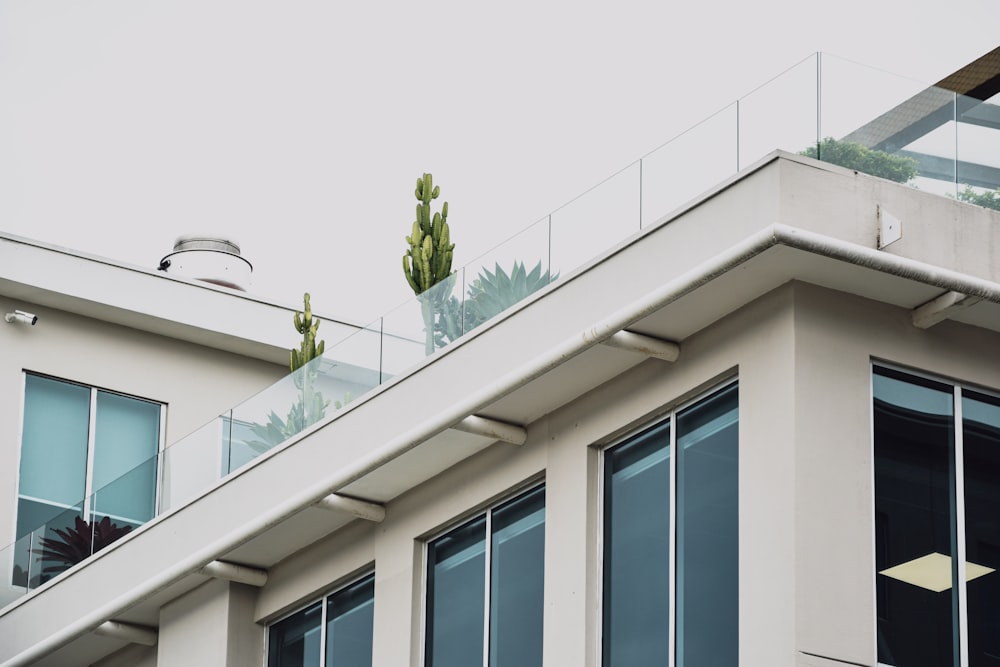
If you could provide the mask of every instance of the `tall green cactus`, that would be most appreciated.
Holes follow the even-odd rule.
[[[415,196],[419,202],[416,206],[416,219],[413,223],[411,235],[406,238],[409,248],[403,258],[403,266],[405,277],[416,295],[420,295],[447,278],[451,273],[454,245],[450,243],[450,231],[447,223],[448,203],[444,201],[440,213],[435,213],[431,217],[431,201],[438,198],[440,191],[439,186],[433,186],[432,174],[426,173],[416,181]]]
[[[444,202],[440,212],[431,215],[431,201],[439,197],[440,187],[433,184],[432,174],[426,173],[416,181],[415,196],[419,202],[416,206],[416,219],[412,225],[411,235],[405,238],[409,247],[402,259],[404,273],[411,288],[421,301],[421,309],[425,327],[425,354],[430,355],[435,351],[437,339],[435,332],[441,325],[438,320],[447,305],[451,290],[440,289],[429,292],[432,288],[452,278],[452,265],[454,245],[450,241],[450,230],[447,222],[448,203]]]
[[[325,341],[320,341],[316,345],[316,334],[321,321],[317,317],[314,321],[311,309],[309,293],[304,293],[304,312],[296,312],[293,319],[293,323],[297,332],[303,335],[303,339],[298,350],[294,349],[290,350],[290,371],[294,372],[314,359],[323,355],[325,347]]]
[[[324,354],[325,341],[316,342],[316,336],[321,320],[313,317],[309,293],[304,293],[304,311],[295,313],[293,320],[294,327],[303,337],[298,349],[290,349],[290,369],[293,375],[293,383],[299,391],[296,401],[290,408],[284,420],[273,409],[268,416],[267,423],[251,423],[249,428],[258,439],[246,441],[246,445],[258,453],[262,453],[294,436],[323,418],[330,403],[314,385],[319,371],[314,367],[309,367],[296,374],[296,372]]]

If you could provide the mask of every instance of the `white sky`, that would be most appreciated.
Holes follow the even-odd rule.
[[[711,3],[548,1],[487,3],[437,0],[369,2],[279,0],[0,0],[0,230],[154,268],[179,234],[208,231],[235,237],[255,269],[252,292],[294,306],[308,289],[317,312],[364,324],[411,297],[399,266],[413,218],[415,178],[430,170],[450,206],[449,220],[460,266],[813,52],[823,51],[930,83],[997,46],[998,0],[812,2],[804,0]]]

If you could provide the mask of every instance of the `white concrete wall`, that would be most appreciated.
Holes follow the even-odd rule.
[[[240,667],[263,664],[264,628],[251,622],[257,590],[244,585],[218,580],[213,580],[165,605],[161,610],[156,667],[189,667],[193,665],[210,665],[214,667]]]

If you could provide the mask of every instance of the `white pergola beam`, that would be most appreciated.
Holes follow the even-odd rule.
[[[219,560],[215,560],[202,567],[200,573],[207,576],[253,586],[258,588],[264,586],[267,580],[268,574],[266,570]]]
[[[678,344],[670,341],[622,330],[602,342],[606,345],[619,349],[635,352],[670,362],[677,361],[681,349]]]
[[[158,630],[152,627],[109,620],[94,629],[94,634],[105,637],[147,646],[154,646],[158,639]]]
[[[320,500],[317,506],[324,509],[348,513],[358,518],[378,523],[383,521],[385,517],[385,507],[379,504],[348,497],[333,493]]]
[[[916,308],[912,312],[912,322],[917,328],[926,329],[950,317],[955,313],[965,309],[981,301],[980,297],[971,296],[955,291],[949,291]]]
[[[475,415],[470,415],[454,425],[452,429],[472,434],[492,438],[516,445],[523,445],[527,439],[527,429],[521,426]]]

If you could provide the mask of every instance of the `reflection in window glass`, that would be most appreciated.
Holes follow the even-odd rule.
[[[463,525],[428,545],[426,664],[430,667],[467,667],[487,664],[491,667],[530,667],[542,664],[543,577],[544,552],[544,488],[539,487]]]
[[[988,568],[993,571],[973,579],[967,571],[968,650],[970,667],[994,666],[1000,664],[1000,576],[995,572],[1000,570],[1000,399],[965,391],[962,402],[964,450],[965,530],[966,562]]]
[[[493,511],[491,530],[490,667],[541,665],[542,650],[543,602],[544,513],[544,490],[540,488]]]
[[[370,667],[372,663],[373,614],[374,606],[374,574],[365,578],[290,616],[269,627],[267,667],[346,667]]]
[[[641,667],[673,664],[694,667],[738,664],[738,387],[734,383],[606,452],[604,471],[604,555],[602,664],[606,667]],[[671,504],[676,504],[676,641],[676,661],[670,661],[670,614]],[[671,471],[671,456],[676,456],[675,472]]]
[[[326,667],[370,667],[372,663],[372,652],[374,597],[374,576],[369,577],[329,597],[327,604],[326,650]]]
[[[455,530],[429,545],[428,556],[430,567],[428,574],[428,593],[427,664],[437,667],[463,667],[482,663],[485,592],[484,582],[486,518],[481,517]]]
[[[958,664],[957,615],[958,592],[955,586],[953,504],[954,413],[952,387],[877,367],[873,381],[874,400],[875,495],[878,662],[901,667],[927,667]],[[921,559],[942,571],[943,585],[921,578],[911,564]]]
[[[679,413],[677,419],[677,665],[695,667],[738,665],[738,434],[737,389],[734,385]]]
[[[669,650],[669,515],[671,498],[670,485],[670,423],[666,422],[609,451],[605,459],[604,576],[603,666],[638,667],[667,665]]]
[[[314,667],[320,664],[322,609],[321,603],[316,603],[271,627],[269,635],[268,667]]]

